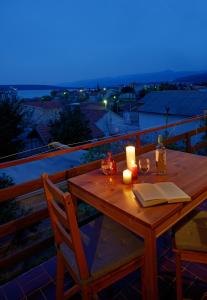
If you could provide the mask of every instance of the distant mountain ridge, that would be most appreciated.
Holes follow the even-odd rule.
[[[85,80],[81,80],[73,82],[61,83],[54,85],[29,84],[14,84],[0,85],[0,88],[9,88],[11,87],[16,88],[19,90],[41,90],[64,89],[66,88],[71,89],[84,87],[89,88],[96,88],[98,84],[101,87],[111,87],[121,85],[126,85],[130,83],[135,82],[141,85],[144,84],[156,83],[165,82],[182,82],[195,83],[195,84],[207,82],[207,71],[191,71],[193,72],[187,71],[182,71],[177,72],[177,71],[166,70],[166,71],[150,73],[136,74],[126,75],[111,77],[107,77]]]
[[[84,87],[89,87],[94,88],[98,85],[102,87],[104,86],[107,87],[112,87],[118,85],[125,85],[134,82],[141,83],[139,84],[166,82],[173,81],[177,81],[177,79],[195,75],[203,73],[201,72],[193,72],[187,71],[179,72],[168,70],[164,71],[151,73],[136,74],[111,77],[100,78],[88,80],[84,80],[66,83],[58,84],[62,86]]]
[[[176,79],[180,82],[185,82],[197,84],[207,83],[207,72],[199,74],[196,74],[192,75],[183,77]]]

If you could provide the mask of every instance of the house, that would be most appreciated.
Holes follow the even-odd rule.
[[[37,100],[28,101],[23,104],[25,110],[29,116],[27,126],[25,130],[24,142],[25,146],[24,150],[31,150],[34,148],[38,148],[42,146],[47,145],[52,139],[49,129],[48,124],[50,121],[56,119],[59,115],[59,114],[65,106],[65,100],[56,100],[44,101],[35,99]]]
[[[207,111],[207,93],[198,91],[191,90],[176,90],[174,91],[170,91],[152,92],[146,95],[143,99],[143,104],[140,108],[140,112],[150,113],[157,114],[162,114],[162,115],[166,114],[166,109],[169,109],[169,114],[173,116],[191,117],[191,116],[203,114],[206,109]]]
[[[133,125],[134,125],[140,128],[139,115],[139,109],[142,104],[144,103],[137,99],[135,100],[137,101],[131,101],[124,103],[118,106],[121,108],[121,114],[124,119],[126,123],[126,124]]]
[[[118,98],[119,100],[120,101],[125,102],[132,101],[136,101],[137,99],[137,98],[136,94],[131,92],[132,93],[121,93]]]
[[[207,110],[207,93],[193,90],[173,90],[171,91],[164,91],[154,92],[148,93],[142,100],[143,104],[144,105],[140,106],[139,112],[140,130],[169,124],[187,118],[199,115],[203,115]],[[180,133],[200,127],[200,121],[195,121],[197,122],[192,122],[183,126],[178,126],[168,130],[168,135],[174,135],[174,133]]]
[[[5,169],[6,174],[10,176],[14,179],[15,183],[21,183],[27,180],[31,180],[39,177],[44,171],[50,174],[61,171],[66,168],[70,168],[74,166],[80,165],[84,156],[88,152],[85,150],[78,151],[36,161],[26,164],[25,167],[23,165],[19,166],[11,167]],[[133,132],[138,130],[137,126],[130,125],[126,123],[124,119],[117,114],[109,110],[106,110],[102,104],[98,104],[86,102],[79,104],[82,112],[88,120],[92,133],[94,139],[99,138],[125,133]],[[45,151],[51,151],[49,142],[53,142],[49,130],[48,125],[39,123],[35,126],[35,130],[38,134],[45,148],[40,147],[40,152]],[[50,105],[47,103],[41,104],[42,111],[48,116],[52,116],[52,114],[48,113],[47,108],[49,111],[55,107],[55,109],[59,109],[60,106]],[[57,148],[64,148],[65,146],[58,143],[51,143],[54,149]],[[25,171],[29,168],[30,170],[29,174]],[[37,109],[39,106],[37,103]]]
[[[17,89],[12,87],[1,87],[0,90],[0,101],[3,101],[8,99],[15,100],[17,97]]]
[[[123,117],[112,111],[107,109],[101,103],[85,102],[79,103],[70,103],[71,107],[79,106],[86,119],[89,121],[89,126],[91,130],[93,140],[96,139],[112,135],[121,134],[136,131],[139,129],[139,124],[138,119],[137,112],[132,112],[134,115],[134,122],[132,122],[132,118],[130,115],[130,119],[124,115]],[[64,102],[56,100],[46,101],[36,101],[38,100],[25,103],[25,109],[32,113],[30,127],[32,127],[35,134],[39,136],[40,141],[40,145],[46,145],[52,141],[48,125],[50,121],[56,119],[61,111],[65,106]],[[32,141],[29,140],[31,144]]]
[[[104,136],[104,133],[101,128],[98,127],[96,123],[99,120],[106,114],[106,110],[105,109],[101,104],[89,102],[84,102],[80,104],[80,108],[86,119],[88,120],[92,135],[93,138],[100,138]]]
[[[85,116],[89,121],[90,129],[91,127],[93,137],[95,138],[104,137],[112,135],[137,131],[139,128],[138,124],[136,125],[132,125],[127,123],[126,120],[117,114],[110,110],[108,110],[100,104],[89,103],[84,102],[86,103],[82,103],[80,107]]]
[[[175,91],[170,91],[152,92],[146,95],[142,100],[143,104],[140,108],[140,125],[141,129],[157,126],[165,124],[166,117],[168,114],[168,122],[171,123],[182,119],[187,118],[198,115],[202,115],[207,109],[207,93],[203,92],[186,90],[177,90]]]
[[[101,101],[104,95],[105,94],[101,91],[93,90],[89,91],[88,92],[88,100],[89,102],[93,102],[97,103]]]
[[[59,114],[64,107],[64,101],[59,100],[43,101],[39,100],[36,100],[32,101],[28,101],[24,103],[25,110],[31,113],[31,120],[30,120],[34,125],[39,124],[48,124],[50,120],[52,120],[56,119],[59,115]]]

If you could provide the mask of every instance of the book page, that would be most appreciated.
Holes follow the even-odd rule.
[[[156,184],[146,183],[142,183],[140,184],[134,184],[133,189],[134,191],[138,192],[140,196],[141,196],[144,201],[159,200],[166,200],[165,196],[161,191],[160,193],[160,189],[156,189],[158,188],[154,185]]]
[[[160,191],[167,201],[176,201],[174,200],[181,201],[186,201],[191,200],[190,196],[188,195],[176,185],[172,182],[161,182],[155,184],[156,186]]]

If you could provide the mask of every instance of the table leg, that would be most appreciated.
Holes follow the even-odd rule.
[[[78,198],[72,194],[71,193],[71,198],[75,208],[76,213],[77,215],[78,209]]]
[[[146,236],[145,237],[145,252],[144,273],[144,287],[145,295],[144,299],[151,300],[158,300],[158,288],[157,267],[157,254],[156,237],[154,233],[150,230]]]

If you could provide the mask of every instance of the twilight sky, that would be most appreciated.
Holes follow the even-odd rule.
[[[55,84],[79,80],[120,75],[153,72],[169,69],[176,71],[194,71],[207,70],[207,0],[0,0],[0,84],[30,83],[43,84]]]

